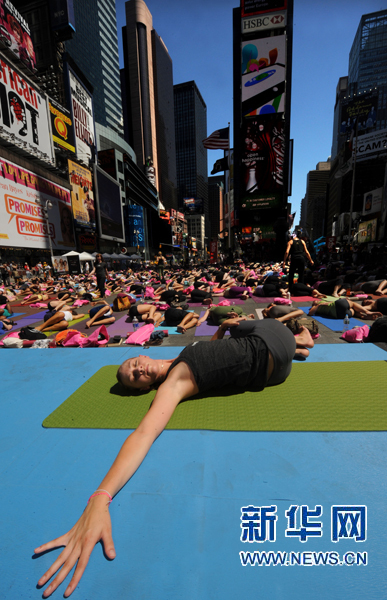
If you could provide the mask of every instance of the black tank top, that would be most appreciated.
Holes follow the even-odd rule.
[[[304,247],[302,241],[298,239],[294,239],[292,244],[291,246],[290,253],[292,258],[300,258],[305,256],[304,253]]]

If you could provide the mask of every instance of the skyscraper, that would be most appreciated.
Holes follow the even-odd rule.
[[[204,213],[206,217],[206,234],[208,238],[208,188],[207,165],[207,153],[201,141],[207,137],[207,110],[206,105],[194,81],[174,85],[175,128],[176,134],[176,149],[178,196],[179,207],[183,208],[183,198],[190,197],[203,200]]]
[[[376,88],[378,92],[378,99],[376,129],[381,129],[387,127],[387,9],[374,13],[363,15],[354,39],[349,57],[348,80],[350,93],[360,93]]]
[[[95,120],[100,124],[113,130],[123,137],[123,122],[119,63],[115,0],[77,0],[74,4],[76,31],[73,39],[66,42],[66,49],[87,77],[94,89],[93,101],[94,105]]]
[[[127,139],[135,151],[138,165],[146,174],[158,191],[160,199],[165,208],[177,208],[176,191],[176,171],[172,60],[164,43],[153,27],[152,15],[143,0],[131,0],[125,3],[126,17],[126,25],[123,29],[124,71],[121,76],[126,99],[124,116]]]
[[[329,203],[327,215],[327,232],[331,232],[333,223],[338,223],[334,230],[335,235],[347,235],[349,223],[344,224],[344,213],[348,213],[352,205],[352,218],[359,222],[361,220],[364,194],[381,187],[384,181],[385,159],[376,152],[367,156],[356,164],[356,183],[352,197],[352,184],[353,172],[349,171],[346,175],[340,177],[340,170],[349,158],[352,150],[349,143],[353,121],[346,107],[359,103],[356,110],[360,110],[363,102],[364,110],[360,117],[358,116],[356,125],[359,137],[387,128],[387,9],[379,12],[362,15],[349,55],[348,75],[340,78],[337,86],[334,116],[332,147],[332,164],[329,191]],[[387,204],[382,210],[387,214]],[[384,237],[381,229],[380,237]]]

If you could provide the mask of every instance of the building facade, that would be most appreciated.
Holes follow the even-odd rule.
[[[119,135],[123,136],[123,122],[118,47],[116,12],[114,0],[75,0],[74,6],[76,33],[71,40],[66,42],[66,50],[85,74],[94,89],[93,98],[95,117],[96,122],[115,131]]]
[[[364,93],[376,88],[378,95],[376,129],[382,129],[387,127],[387,10],[362,15],[352,46],[349,56],[348,79],[349,93]]]
[[[305,198],[306,210],[306,220],[305,225],[310,237],[312,241],[326,235],[326,214],[328,195],[329,177],[331,164],[329,160],[328,161],[320,162],[316,165],[316,169],[309,172],[307,176],[307,189]]]
[[[203,147],[202,140],[207,137],[207,107],[194,80],[174,86],[174,98],[177,176],[178,196],[179,209],[184,207],[184,198],[194,198],[202,201],[206,225],[206,236],[209,236],[208,178],[207,173],[207,150]]]
[[[153,21],[151,13],[143,0],[131,0],[125,3],[126,25],[123,30],[124,66],[121,76],[125,101],[124,121],[127,140],[134,149],[137,157],[137,164],[142,169],[159,193],[159,200],[166,209],[177,208],[176,184],[175,131],[174,125],[172,60],[164,43],[153,27]]]
[[[348,76],[340,78],[337,86],[335,103],[332,148],[332,160],[329,191],[329,203],[327,213],[327,233],[336,235],[342,242],[347,242],[349,230],[354,237],[363,225],[364,220],[373,221],[373,230],[372,243],[384,239],[387,213],[387,199],[371,203],[372,208],[365,211],[365,197],[369,195],[378,196],[385,185],[386,175],[386,154],[383,144],[379,147],[376,142],[378,135],[384,137],[387,130],[387,10],[362,15],[349,55]],[[356,167],[344,173],[344,169],[356,149]],[[362,147],[366,148],[367,144],[376,150],[362,153]],[[352,140],[353,135],[352,130],[357,132],[356,140]],[[362,139],[367,140],[366,144],[362,144]]]

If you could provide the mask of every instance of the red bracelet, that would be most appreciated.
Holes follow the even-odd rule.
[[[89,497],[87,504],[90,502],[91,498],[95,497],[96,496],[102,495],[106,495],[110,498],[109,499],[108,505],[109,503],[109,506],[112,501],[112,497],[107,491],[103,490],[97,490],[96,492]]]

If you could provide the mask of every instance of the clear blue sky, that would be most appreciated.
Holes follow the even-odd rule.
[[[294,21],[291,135],[294,141],[293,184],[291,202],[293,211],[297,211],[296,224],[300,217],[300,202],[305,194],[307,173],[315,168],[318,162],[327,160],[331,153],[335,93],[339,77],[348,75],[349,52],[362,15],[386,9],[384,0],[294,0]],[[231,123],[231,136],[233,129],[232,34],[232,9],[239,4],[233,0],[145,0],[153,18],[153,26],[166,45],[173,62],[174,84],[195,80],[207,106],[207,120],[208,134]],[[125,22],[125,0],[116,0],[121,67],[123,66],[121,29]],[[223,155],[222,151],[208,150],[208,169],[209,175],[214,161]]]

